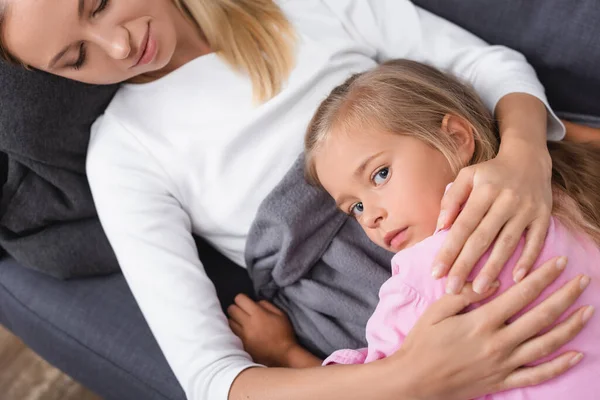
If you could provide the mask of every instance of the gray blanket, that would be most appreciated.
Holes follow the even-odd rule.
[[[340,348],[359,348],[365,346],[365,326],[377,303],[379,288],[390,276],[390,263],[392,254],[371,243],[356,221],[337,210],[333,201],[328,194],[307,184],[303,175],[303,157],[300,157],[281,182],[263,202],[251,229],[246,249],[246,262],[258,296],[271,301],[287,313],[301,343],[315,354],[323,357]]]

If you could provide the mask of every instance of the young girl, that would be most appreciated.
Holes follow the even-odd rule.
[[[392,277],[380,289],[380,303],[366,326],[368,348],[359,350],[340,350],[328,357],[323,364],[362,364],[387,357],[400,349],[408,333],[427,308],[446,293],[445,281],[433,279],[428,268],[447,235],[447,231],[435,229],[442,196],[461,168],[491,159],[498,153],[498,141],[492,117],[472,90],[455,79],[431,67],[415,62],[402,60],[389,62],[365,73],[355,75],[333,91],[318,109],[309,126],[305,142],[307,179],[327,190],[341,210],[356,218],[372,241],[396,254],[392,262]],[[575,306],[589,305],[584,311],[587,318],[600,303],[600,272],[593,270],[600,257],[600,150],[590,145],[551,141],[548,145],[552,156],[554,203],[553,215],[544,246],[535,267],[551,257],[568,255],[569,270],[544,291],[543,297],[579,273],[581,286],[596,285],[582,296]],[[507,399],[596,399],[600,388],[600,321],[593,321],[570,345],[583,350],[586,356],[581,367],[540,386],[513,390],[487,397]],[[513,284],[512,270],[523,249],[524,238],[512,238],[520,244],[495,284],[501,293]],[[293,345],[277,363],[310,366],[321,362]],[[479,261],[471,277],[481,269],[490,255],[489,250]],[[513,310],[499,310],[499,317],[508,317]],[[548,315],[547,327],[551,325],[553,315]],[[565,268],[563,259],[558,268]],[[486,249],[490,243],[480,243]],[[530,308],[540,304],[538,299]],[[246,340],[247,348],[254,348]]]

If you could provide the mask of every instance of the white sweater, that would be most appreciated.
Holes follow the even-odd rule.
[[[505,47],[488,45],[464,30],[403,0],[280,0],[281,6],[297,30],[299,37],[296,66],[283,91],[270,101],[257,106],[252,104],[252,88],[248,79],[233,71],[218,56],[211,54],[194,60],[159,80],[141,85],[123,85],[103,116],[94,125],[89,149],[87,169],[99,216],[131,289],[165,356],[190,400],[225,400],[235,377],[244,369],[254,365],[239,340],[229,329],[214,289],[199,260],[191,232],[204,237],[230,259],[242,265],[245,240],[259,204],[280,180],[302,150],[304,130],[313,112],[334,86],[343,82],[350,74],[374,67],[378,62],[395,58],[408,58],[428,63],[456,74],[472,84],[492,111],[503,95],[514,92],[530,93],[547,104],[543,88],[522,55]],[[551,116],[549,128],[550,139],[561,139],[564,129],[556,117]]]

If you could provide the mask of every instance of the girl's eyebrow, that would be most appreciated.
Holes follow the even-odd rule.
[[[355,177],[359,177],[359,176],[363,175],[364,171],[369,163],[374,159],[378,157],[382,154],[383,154],[383,151],[370,156],[363,161],[355,171],[354,174]]]

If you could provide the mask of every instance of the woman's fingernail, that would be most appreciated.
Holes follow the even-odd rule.
[[[433,267],[432,272],[432,277],[436,279],[439,279],[442,275],[443,271],[445,270],[445,266],[442,264],[437,264]]]
[[[582,322],[585,324],[590,320],[593,315],[595,311],[595,308],[592,306],[588,306],[585,310],[582,316]]]
[[[442,210],[438,218],[437,226],[436,230],[439,230],[443,228],[445,224],[446,216],[447,212],[444,210]]]
[[[514,282],[518,283],[519,282],[525,277],[527,271],[523,268],[519,268],[515,273],[513,277]]]
[[[446,289],[446,293],[449,294],[458,294],[460,287],[461,283],[459,278],[455,276],[449,278],[447,284]]]
[[[556,267],[560,270],[564,270],[566,266],[567,262],[567,258],[565,257],[560,257],[556,262]]]
[[[591,280],[589,276],[585,276],[585,274],[580,280],[580,287],[582,290],[586,288],[589,284]]]
[[[481,294],[485,293],[489,288],[490,279],[486,276],[480,276],[482,277],[477,277],[473,284],[473,289],[476,293]]]
[[[569,365],[572,366],[576,365],[578,363],[582,360],[583,356],[583,354],[582,353],[578,353],[569,361]]]

